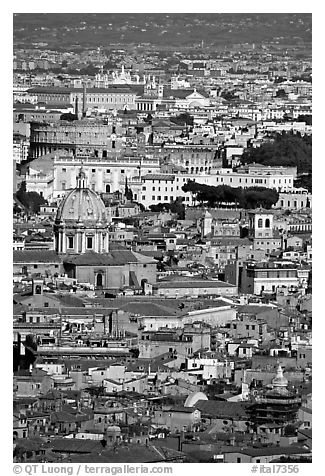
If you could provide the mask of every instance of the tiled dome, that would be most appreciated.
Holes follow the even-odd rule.
[[[65,196],[60,205],[57,212],[56,221],[65,221],[100,222],[102,223],[107,221],[105,205],[100,197],[93,191],[87,188],[82,189],[75,189],[71,191]]]
[[[56,222],[77,222],[96,223],[103,224],[107,222],[107,217],[105,205],[99,195],[95,192],[85,187],[85,175],[82,169],[77,178],[77,187],[68,193],[61,202],[56,215]]]

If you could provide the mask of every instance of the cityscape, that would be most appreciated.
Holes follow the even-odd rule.
[[[312,13],[13,13],[13,463],[145,464],[204,463],[298,464],[312,461]]]

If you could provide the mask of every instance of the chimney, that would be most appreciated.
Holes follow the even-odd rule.
[[[182,445],[185,439],[185,432],[182,430],[180,435],[178,437],[179,440],[178,451],[182,451]]]
[[[86,108],[87,110],[86,103],[86,84],[84,81],[83,86],[83,99],[82,112],[82,116],[85,117],[86,115]]]
[[[78,118],[78,96],[76,96],[75,103],[75,114]]]

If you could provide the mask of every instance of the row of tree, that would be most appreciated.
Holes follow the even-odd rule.
[[[297,166],[298,174],[312,172],[312,135],[307,135],[301,136],[300,132],[296,133],[290,132],[289,133],[283,132],[282,134],[276,133],[270,137],[270,142],[266,142],[257,148],[250,148],[246,150],[242,156],[242,162],[246,164],[251,163],[257,163],[268,166]]]
[[[149,206],[150,210],[154,212],[158,212],[169,211],[172,213],[177,214],[178,219],[180,220],[184,220],[185,218],[185,206],[182,202],[182,199],[179,197],[178,199],[172,202],[161,203]]]
[[[213,186],[198,183],[193,181],[188,181],[182,188],[183,191],[192,193],[201,204],[206,203],[210,206],[214,206],[223,203],[236,204],[238,207],[246,209],[254,209],[260,207],[269,209],[276,204],[279,198],[279,194],[276,190],[263,187],[234,188],[227,185]]]
[[[193,126],[194,124],[194,117],[189,114],[188,112],[185,112],[178,115],[179,116],[171,117],[169,121],[177,125],[183,126],[187,125],[188,126]]]

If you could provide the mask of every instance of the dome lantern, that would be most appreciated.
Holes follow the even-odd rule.
[[[283,370],[280,364],[278,364],[276,377],[272,380],[273,387],[278,388],[286,388],[288,384],[288,380],[285,378],[283,374]]]
[[[77,176],[77,189],[82,189],[86,188],[86,175],[83,169],[83,167],[81,167],[79,172]]]

